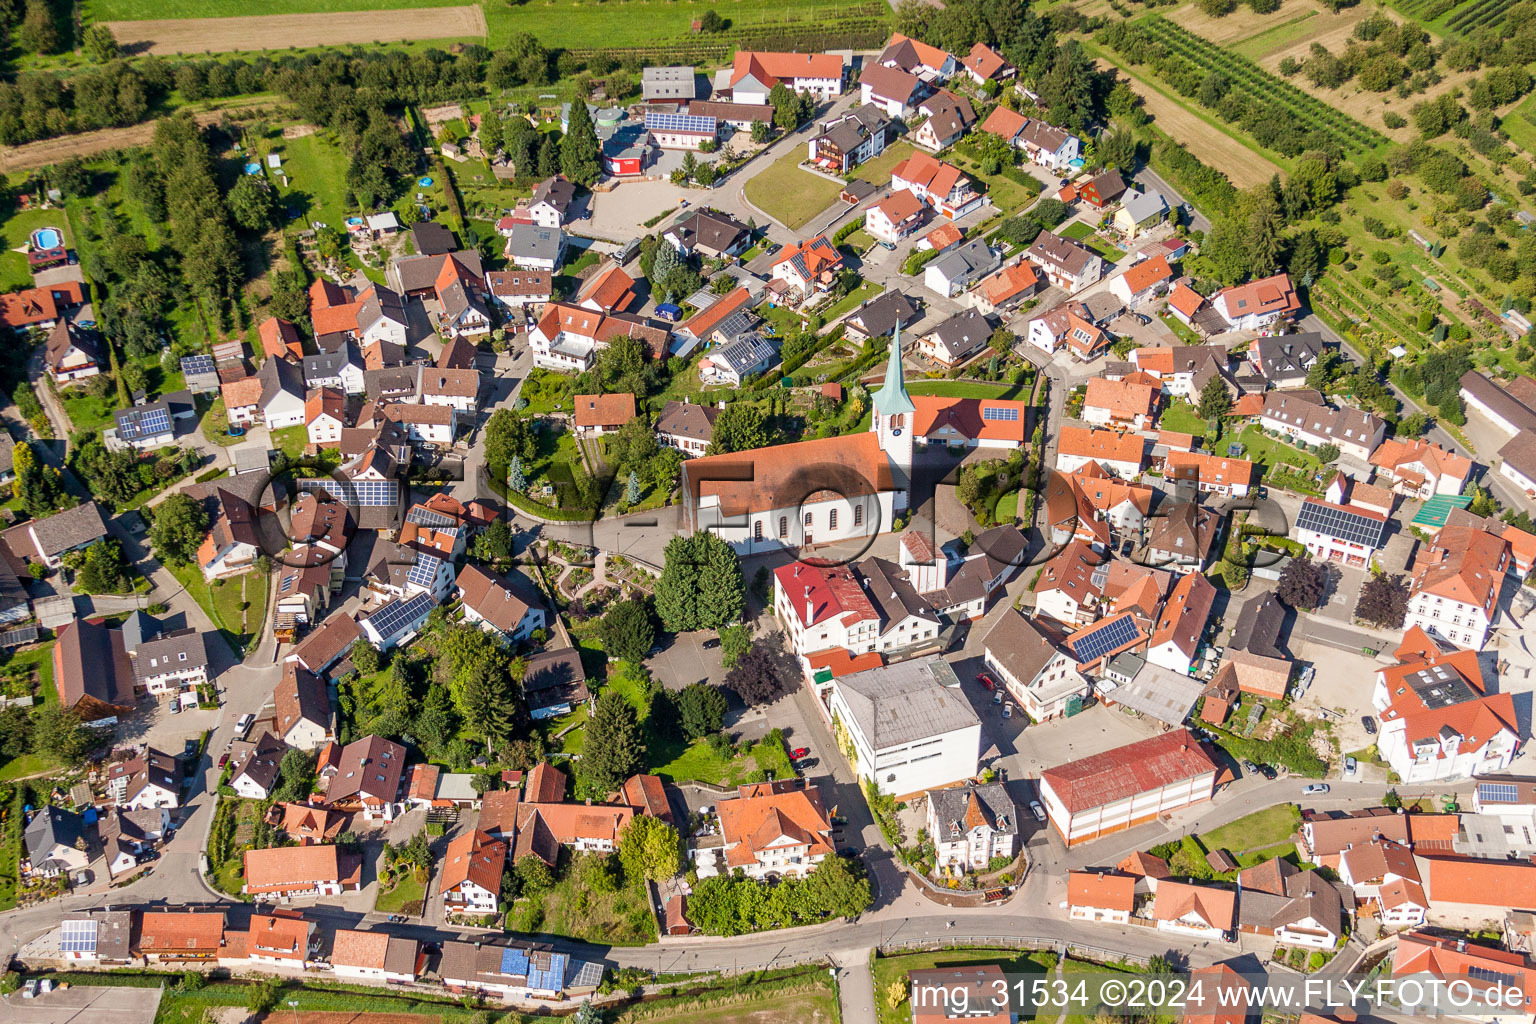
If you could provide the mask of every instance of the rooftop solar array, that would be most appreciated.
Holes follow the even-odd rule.
[[[712,117],[671,113],[654,113],[646,113],[645,128],[654,131],[673,131],[713,135],[717,130],[717,120]]]
[[[457,526],[457,520],[452,517],[420,505],[416,505],[411,508],[406,517],[407,521],[414,524],[436,528]]]
[[[39,633],[38,625],[32,624],[13,630],[0,633],[0,647],[14,647],[37,640]]]
[[[201,353],[182,357],[180,363],[183,374],[189,377],[195,374],[217,373],[217,368],[213,358],[209,355]]]
[[[431,593],[423,593],[406,600],[397,600],[381,608],[367,619],[380,636],[391,637],[408,627],[412,623],[424,618],[436,604],[436,600]]]
[[[61,923],[60,951],[67,953],[95,953],[97,946],[97,921],[67,920]]]
[[[1134,640],[1140,630],[1132,616],[1127,615],[1106,621],[1092,631],[1078,638],[1073,645],[1073,651],[1079,662],[1088,663],[1101,658],[1108,653]]]
[[[529,988],[536,991],[561,991],[564,987],[565,966],[567,958],[565,954],[553,953],[548,955],[548,967],[540,967],[530,959],[527,977]]]
[[[409,572],[407,578],[407,583],[430,589],[433,585],[442,560],[436,556],[422,552],[417,555],[416,561]]]
[[[1296,519],[1297,529],[1308,529],[1332,538],[1373,548],[1379,546],[1385,526],[1383,521],[1344,509],[1309,500],[1303,503]]]
[[[399,500],[398,480],[382,480],[340,481],[328,477],[316,479],[301,479],[297,484],[302,493],[322,492],[346,504],[362,507],[389,507],[395,505]]]
[[[1016,422],[1019,418],[1019,410],[1015,407],[1004,407],[982,406],[982,420]]]
[[[1517,802],[1518,787],[1512,784],[1498,783],[1480,783],[1477,788],[1477,795],[1479,800],[1484,803],[1512,804]]]
[[[126,440],[142,437],[151,437],[171,432],[172,428],[168,409],[162,405],[157,405],[120,411],[117,416],[120,436]]]
[[[528,971],[529,963],[527,951],[521,948],[509,947],[503,951],[500,970],[503,974],[519,976],[526,976]]]

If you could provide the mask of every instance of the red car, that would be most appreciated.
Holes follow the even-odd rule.
[[[220,758],[217,765],[221,770],[227,764],[230,759],[230,754],[226,751]]]
[[[994,691],[996,688],[996,683],[989,674],[984,672],[978,674],[977,679],[980,684],[988,691]]]
[[[808,756],[810,752],[809,748],[801,747],[793,749],[790,753],[791,759],[797,761]]]

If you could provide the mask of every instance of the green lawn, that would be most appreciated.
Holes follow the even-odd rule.
[[[307,428],[303,424],[270,430],[270,434],[272,446],[281,450],[288,455],[290,459],[296,459],[302,456],[303,450],[308,443]]]
[[[915,152],[915,147],[910,143],[902,141],[888,147],[879,155],[854,168],[854,177],[878,186],[890,185],[892,170],[900,163]]]
[[[251,572],[229,579],[207,583],[196,566],[165,563],[165,567],[188,592],[220,630],[226,640],[238,654],[254,639],[264,623],[268,578]],[[242,611],[241,605],[247,602],[250,606]]]
[[[3,249],[0,253],[0,291],[7,292],[32,286],[32,275],[25,255],[14,250],[28,246],[31,233],[38,228],[54,227],[64,234],[66,244],[72,244],[65,211],[58,209],[16,210],[0,226],[0,239],[3,243]]]
[[[1294,18],[1270,27],[1259,33],[1235,44],[1229,44],[1227,48],[1241,56],[1254,60],[1282,48],[1311,33],[1315,29],[1306,22],[1317,14],[1318,10],[1307,10]]]
[[[994,512],[994,518],[1000,523],[1011,523],[1017,520],[1018,512],[1019,492],[1015,490],[1007,493],[998,498]]]
[[[1204,344],[1205,340],[1199,334],[1175,317],[1166,312],[1161,312],[1156,315],[1167,327],[1175,333],[1183,344],[1190,345],[1197,345]]]
[[[381,891],[376,898],[375,912],[383,913],[419,913],[425,898],[425,884],[419,881],[408,872],[386,891]],[[416,905],[410,910],[402,911],[409,904]]]
[[[643,888],[628,884],[614,892],[600,893],[582,887],[578,882],[576,870],[568,866],[564,878],[538,897],[526,897],[516,900],[506,914],[505,922],[508,930],[523,933],[544,933],[565,936],[586,941],[625,946],[645,945],[657,939],[657,927]]]
[[[1243,457],[1260,466],[1264,476],[1269,477],[1272,471],[1285,473],[1284,485],[1295,488],[1304,482],[1295,478],[1293,471],[1299,471],[1305,477],[1310,478],[1321,470],[1321,465],[1315,456],[1266,434],[1256,425],[1248,425],[1234,432],[1232,422],[1224,423],[1223,432],[1215,438],[1206,436],[1207,425],[1188,402],[1174,401],[1162,412],[1158,425],[1163,429],[1192,434],[1204,437],[1204,448],[1224,457],[1229,443],[1238,442],[1245,446]],[[1304,489],[1316,490],[1308,480]],[[1293,470],[1281,470],[1280,466],[1290,466]]]
[[[1186,401],[1174,400],[1166,405],[1159,419],[1159,428],[1167,430],[1201,436],[1206,432],[1207,422],[1198,415],[1194,407]]]
[[[792,230],[797,230],[837,200],[842,190],[840,183],[800,169],[799,164],[805,157],[804,147],[795,146],[748,181],[745,187],[746,198],[754,205]]]
[[[200,422],[201,435],[213,444],[223,447],[231,447],[242,443],[246,440],[243,435],[239,437],[232,436],[228,433],[229,425],[226,408],[221,396],[215,398]]]
[[[1081,241],[1095,234],[1095,228],[1093,224],[1086,221],[1076,221],[1058,233],[1062,237]]]
[[[349,160],[341,148],[320,132],[299,138],[274,140],[270,149],[282,157],[282,172],[288,176],[288,185],[285,189],[275,172],[267,171],[279,193],[281,206],[296,208],[301,215],[290,222],[283,213],[283,222],[307,229],[312,221],[322,221],[339,230],[345,231],[345,219],[351,209],[346,202],[346,185]]]
[[[114,413],[119,407],[116,390],[112,391],[106,398],[97,398],[88,394],[83,385],[59,390],[58,394],[74,431],[100,430],[114,423]]]
[[[859,304],[872,298],[881,293],[884,289],[879,284],[868,281],[864,281],[843,298],[829,307],[821,313],[824,323],[831,323],[839,317],[855,309]]]
[[[13,757],[0,768],[0,782],[8,782],[45,772],[58,767],[58,763],[54,760],[35,753],[22,753]]]
[[[643,1015],[623,1013],[617,1018],[618,1024],[630,1024],[642,1020],[648,1024],[757,1024],[761,1022],[796,1022],[802,1024],[813,1022],[830,1022],[838,1019],[838,1003],[827,978],[818,975],[813,980],[819,991],[769,992],[759,995],[751,984],[745,986],[738,997],[730,1001],[689,999],[681,1003],[676,1012],[657,1011],[648,1006]]]
[[[908,382],[908,393],[918,395],[1004,400],[1027,400],[1031,388],[1026,385],[1012,385],[978,381],[956,380],[917,380]]]
[[[1271,806],[1199,835],[1200,840],[1208,850],[1226,849],[1235,854],[1242,851],[1286,843],[1294,833],[1299,823],[1299,812],[1295,804],[1285,803]]]
[[[1087,240],[1086,245],[1111,262],[1118,262],[1124,259],[1126,255],[1124,251],[1109,244],[1096,236]]]
[[[5,820],[0,825],[0,912],[11,910],[16,906],[19,881],[19,862],[23,847],[23,833],[25,825],[23,814],[23,787],[14,787],[9,801],[4,808]]]

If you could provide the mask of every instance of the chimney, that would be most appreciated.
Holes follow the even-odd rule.
[[[814,603],[807,599],[806,604],[806,619],[807,623],[813,622],[815,617],[814,607]]]

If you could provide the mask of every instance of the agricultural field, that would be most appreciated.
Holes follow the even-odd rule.
[[[391,10],[388,18],[359,18],[352,12],[319,12],[212,18],[107,21],[119,42],[135,51],[158,55],[177,55],[321,45],[339,46],[441,39],[483,40],[487,34],[484,14],[479,5]]]

